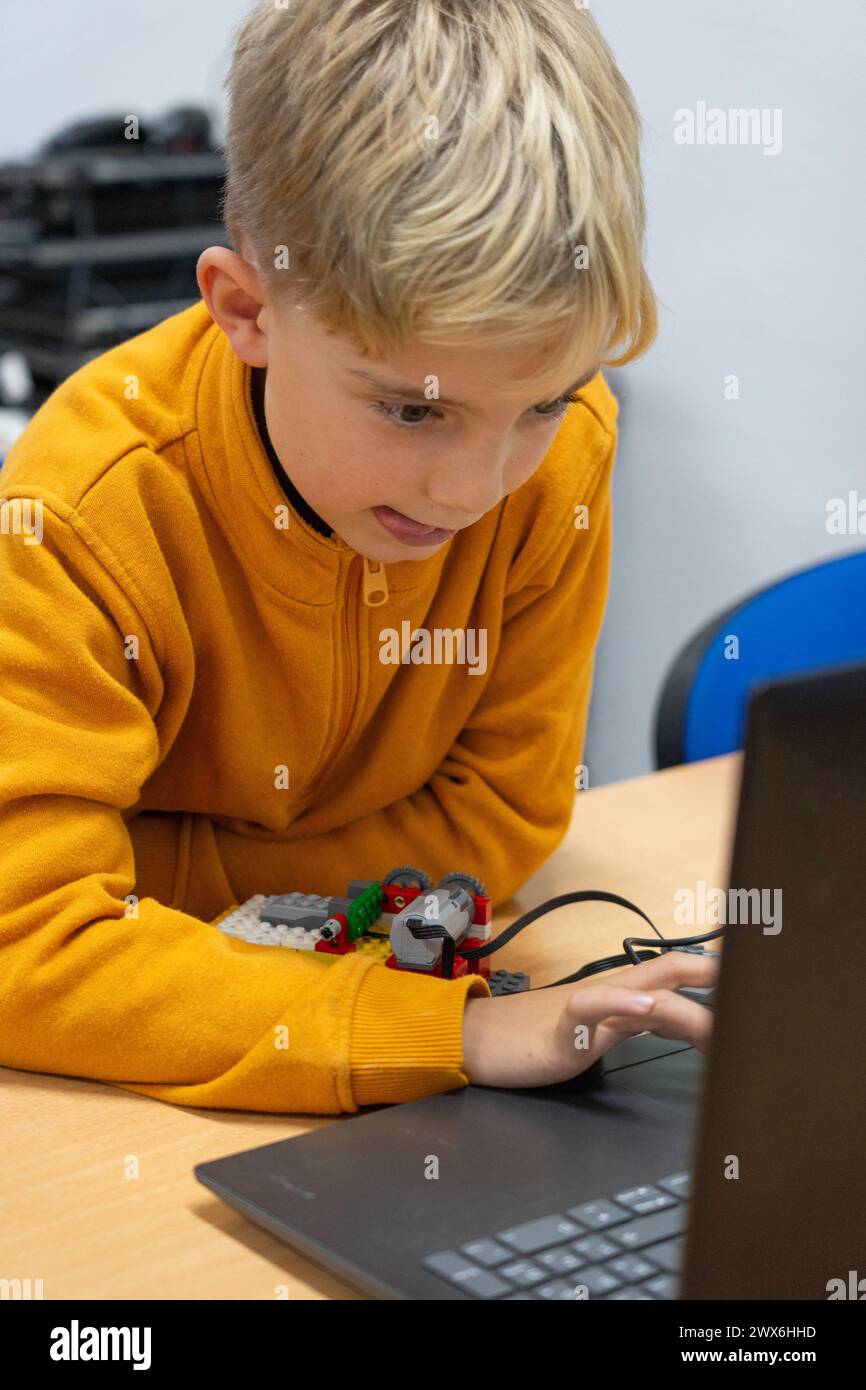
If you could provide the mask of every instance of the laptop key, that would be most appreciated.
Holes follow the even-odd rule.
[[[603,1260],[620,1253],[620,1247],[612,1243],[607,1237],[596,1234],[583,1237],[571,1243],[571,1249],[588,1260],[595,1262]]]
[[[666,1208],[675,1204],[676,1197],[653,1186],[639,1186],[615,1194],[614,1200],[639,1215]]]
[[[605,1268],[610,1270],[624,1281],[634,1283],[652,1276],[658,1272],[658,1267],[651,1264],[638,1253],[620,1253],[616,1258],[606,1261]]]
[[[657,1267],[666,1271],[677,1272],[682,1268],[684,1253],[684,1238],[675,1238],[649,1247],[645,1250],[646,1258],[654,1263]]]
[[[509,1279],[513,1283],[522,1286],[529,1286],[545,1281],[548,1276],[548,1271],[539,1267],[530,1260],[519,1260],[499,1268],[498,1273],[500,1277]]]
[[[574,1301],[577,1296],[579,1285],[577,1280],[571,1282],[565,1279],[558,1279],[534,1288],[534,1298],[542,1298],[552,1301]]]
[[[492,1240],[486,1239],[479,1239],[462,1246],[461,1251],[469,1259],[485,1267],[495,1266],[513,1257],[513,1251]]]
[[[583,1267],[587,1261],[570,1247],[561,1247],[539,1253],[534,1257],[537,1263],[558,1274],[565,1274]],[[647,1273],[656,1272],[648,1267]]]
[[[656,1186],[682,1199],[687,1199],[690,1194],[690,1183],[691,1175],[687,1170],[658,1180]]]
[[[670,1274],[659,1274],[653,1278],[645,1281],[635,1287],[650,1293],[654,1298],[669,1300],[674,1300],[678,1298],[678,1281]]]
[[[628,1220],[632,1213],[606,1198],[602,1198],[581,1204],[568,1210],[567,1215],[592,1230],[598,1230]]]
[[[602,1297],[607,1301],[622,1300],[639,1300],[654,1301],[651,1294],[634,1285],[630,1285],[616,1290]]]
[[[586,1286],[591,1297],[599,1297],[612,1291],[621,1285],[623,1281],[613,1272],[601,1266],[588,1266],[579,1272],[575,1278],[575,1282]]]
[[[489,1272],[474,1265],[464,1257],[452,1251],[445,1251],[433,1255],[422,1261],[424,1267],[461,1289],[479,1298],[495,1298],[502,1294],[512,1293],[513,1287]]]
[[[533,1254],[542,1249],[559,1244],[574,1237],[584,1234],[584,1227],[558,1214],[532,1220],[498,1233],[497,1240],[521,1254]]]
[[[624,1248],[641,1248],[682,1233],[685,1228],[687,1220],[687,1209],[682,1203],[673,1207],[635,1219],[626,1224],[613,1228],[612,1239]]]

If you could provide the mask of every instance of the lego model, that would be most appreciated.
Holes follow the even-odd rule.
[[[462,953],[483,945],[490,938],[491,902],[483,884],[474,875],[458,872],[445,874],[436,886],[428,874],[412,866],[398,866],[380,880],[355,880],[349,883],[347,896],[330,898],[297,892],[266,896],[260,893],[220,916],[213,924],[225,933],[255,944],[279,946],[335,957],[357,952],[374,955],[389,968],[413,971],[452,980],[473,972],[483,975],[493,994],[512,993],[529,988],[529,977],[519,972],[490,971],[489,958],[467,959]]]

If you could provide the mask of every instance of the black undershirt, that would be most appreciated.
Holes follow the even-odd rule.
[[[311,527],[326,538],[330,538],[332,529],[309,505],[295,487],[282,465],[274,449],[267,430],[264,408],[264,393],[266,369],[251,368],[251,399],[256,423],[261,440],[279,485],[291,502],[294,508]]]

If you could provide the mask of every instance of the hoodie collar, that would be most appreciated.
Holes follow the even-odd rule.
[[[310,507],[282,466],[274,447],[268,431],[264,405],[266,370],[262,368],[250,368],[250,389],[253,414],[258,434],[278,483],[293,507],[315,532],[328,538],[332,535],[332,527]]]

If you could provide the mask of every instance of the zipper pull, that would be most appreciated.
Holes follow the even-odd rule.
[[[363,570],[363,594],[364,602],[372,607],[380,606],[388,600],[389,595],[384,566],[381,562],[371,561],[368,557],[364,557]]]

